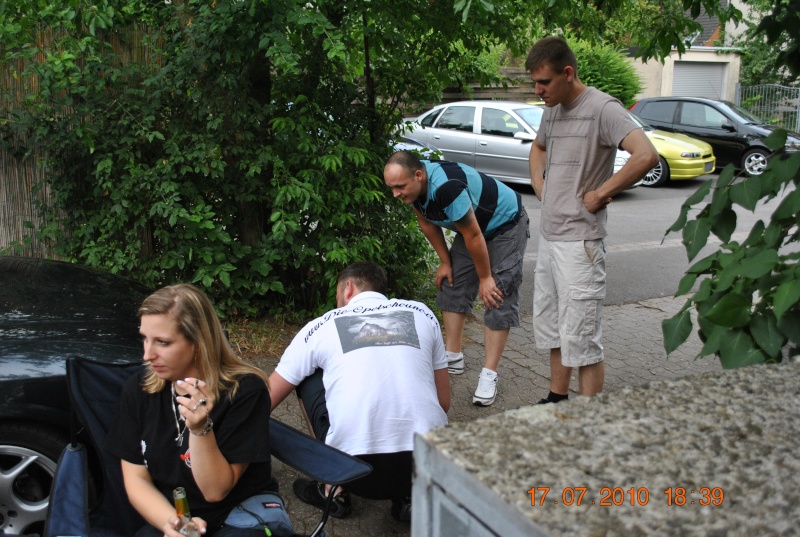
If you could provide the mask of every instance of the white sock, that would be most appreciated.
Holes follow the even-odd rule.
[[[446,354],[448,362],[453,362],[463,358],[463,353],[461,352],[456,352],[446,351]]]
[[[481,372],[481,376],[484,376],[489,378],[492,379],[496,378],[498,376],[496,372],[497,371],[494,371],[484,367]]]

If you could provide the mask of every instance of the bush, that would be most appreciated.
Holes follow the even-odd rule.
[[[399,116],[395,97],[378,104],[374,85],[365,84],[361,50],[362,18],[347,19],[332,6],[310,10],[305,2],[197,1],[161,3],[99,0],[84,10],[81,3],[61,0],[43,10],[37,1],[19,0],[0,28],[1,67],[28,84],[26,95],[0,94],[2,146],[20,156],[43,150],[53,204],[41,208],[46,216],[38,237],[52,242],[59,257],[130,276],[152,287],[180,281],[194,282],[211,296],[223,315],[285,312],[303,319],[332,307],[337,273],[355,259],[369,259],[386,266],[394,295],[414,298],[430,277],[431,252],[410,209],[392,199],[382,180],[382,166],[391,152],[388,141]],[[384,54],[374,68],[392,70],[395,61],[413,70],[414,58]],[[406,72],[377,79],[408,93],[403,77],[426,79]],[[430,59],[420,60],[417,69],[438,70]],[[437,92],[437,88],[418,87],[413,97]],[[379,26],[387,13],[372,12]]]
[[[632,65],[618,49],[607,45],[594,45],[582,40],[569,39],[569,43],[577,58],[579,79],[585,84],[596,88],[620,100],[626,108],[634,105],[636,95],[641,92],[642,86],[638,73]]]

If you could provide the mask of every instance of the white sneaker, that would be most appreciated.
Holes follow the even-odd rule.
[[[473,397],[472,402],[477,405],[488,406],[494,403],[496,396],[498,375],[497,373],[486,368],[483,368],[478,381],[478,385]]]
[[[463,356],[463,353],[452,353],[448,351],[447,353],[448,363],[448,373],[454,375],[460,375],[464,373],[465,368],[465,364]]]

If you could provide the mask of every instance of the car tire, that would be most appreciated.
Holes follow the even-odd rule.
[[[0,506],[0,534],[9,535],[43,535],[44,525],[52,483],[60,453],[70,440],[65,435],[33,424],[13,423],[0,424],[0,473],[10,479],[0,479],[0,497],[4,500]]]
[[[648,187],[657,187],[666,183],[669,179],[669,167],[666,161],[663,157],[659,156],[658,164],[645,175],[642,179],[642,185]]]
[[[745,153],[742,160],[742,167],[748,175],[761,175],[766,168],[769,155],[767,150],[760,148],[754,148]]]

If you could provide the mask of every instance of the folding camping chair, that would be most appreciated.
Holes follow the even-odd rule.
[[[71,442],[63,451],[56,470],[45,527],[45,537],[73,536],[88,537],[130,537],[145,522],[127,501],[119,460],[104,449],[106,434],[114,414],[121,387],[125,380],[143,367],[141,363],[127,364],[109,364],[78,357],[70,357],[67,361],[67,380],[73,409],[80,423],[73,423]],[[338,486],[368,474],[372,469],[370,465],[271,418],[270,425],[271,454],[284,463],[318,481]],[[100,459],[103,477],[102,493],[91,513],[88,508],[88,477],[86,449],[76,441],[79,426],[85,427],[95,451]],[[327,505],[311,537],[321,536],[328,518],[333,499],[333,489]]]

